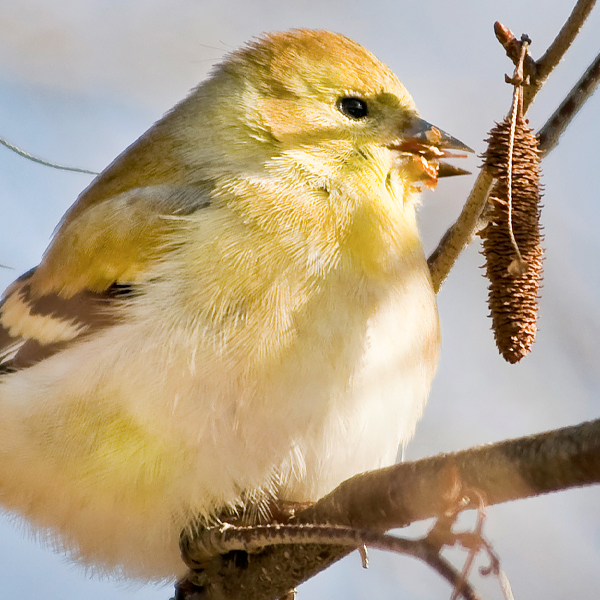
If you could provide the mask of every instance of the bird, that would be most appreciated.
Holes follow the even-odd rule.
[[[399,448],[409,440],[422,413],[439,357],[440,333],[435,294],[417,226],[416,213],[421,189],[454,172],[442,159],[467,146],[420,117],[411,96],[392,71],[358,43],[329,31],[300,29],[262,35],[227,56],[200,85],[119,155],[80,195],[61,220],[38,266],[16,279],[3,294],[0,306],[0,505],[23,520],[43,540],[94,571],[138,581],[171,581],[185,572],[178,545],[180,534],[193,523],[213,524],[224,511],[268,511],[273,502],[312,503],[355,474],[395,463]]]

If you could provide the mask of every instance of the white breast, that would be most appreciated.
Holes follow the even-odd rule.
[[[80,559],[106,569],[118,568],[135,577],[168,577],[181,569],[178,547],[179,532],[197,514],[208,515],[240,500],[240,493],[268,488],[288,500],[315,500],[355,473],[393,463],[399,444],[410,438],[424,404],[437,361],[439,335],[435,302],[424,257],[416,254],[399,266],[393,284],[332,280],[299,327],[287,351],[260,368],[244,354],[230,356],[215,351],[216,340],[198,333],[187,323],[165,326],[171,306],[168,295],[162,297],[165,314],[156,316],[158,308],[150,296],[147,315],[143,314],[145,300],[138,300],[133,318],[29,368],[4,377],[0,389],[0,491],[3,503],[49,531]]]
[[[361,353],[354,367],[354,371],[346,385],[340,387],[329,405],[327,413],[314,423],[292,453],[289,464],[303,462],[303,468],[294,467],[284,492],[286,498],[299,501],[314,500],[329,492],[341,482],[357,473],[393,464],[400,446],[412,437],[417,422],[421,415],[437,365],[440,337],[436,304],[424,260],[406,270],[405,274],[380,302],[370,321],[362,341]],[[350,308],[340,297],[339,310],[343,315]]]

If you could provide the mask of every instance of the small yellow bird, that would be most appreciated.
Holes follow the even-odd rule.
[[[411,437],[425,402],[438,359],[439,329],[435,298],[415,219],[419,183],[434,184],[447,149],[467,147],[419,118],[410,95],[391,71],[361,46],[340,35],[322,31],[297,30],[268,35],[231,54],[210,77],[118,157],[80,196],[64,217],[39,266],[22,275],[5,292],[0,309],[0,502],[77,560],[102,571],[144,580],[172,579],[185,571],[178,548],[179,533],[196,518],[209,522],[225,510],[267,506],[274,501],[313,502],[355,473],[394,463],[399,446]]]

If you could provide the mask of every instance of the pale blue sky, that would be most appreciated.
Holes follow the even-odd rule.
[[[328,0],[222,0],[218,3],[199,0],[0,0],[0,135],[38,155],[59,162],[99,170],[202,79],[223,54],[264,31],[297,27],[325,28],[344,33],[369,48],[398,74],[415,98],[422,115],[482,153],[487,132],[508,110],[511,90],[503,81],[503,74],[512,70],[493,34],[492,23],[499,19],[517,33],[526,32],[533,38],[532,54],[539,57],[572,8],[573,0],[441,1],[374,0],[367,2]],[[546,261],[539,336],[532,355],[515,367],[507,364],[497,355],[487,316],[486,283],[478,267],[483,263],[476,244],[464,255],[438,297],[444,338],[440,368],[425,415],[406,454],[409,459],[577,423],[600,415],[600,281],[598,225],[600,218],[597,178],[600,95],[590,100],[553,154],[544,162]],[[490,508],[486,531],[500,555],[518,598],[597,598],[600,587],[600,490],[591,488]],[[0,148],[0,262],[15,270],[0,269],[0,288],[38,261],[57,221],[91,178],[42,168]],[[31,541],[6,517],[0,527],[0,597],[85,598],[89,600],[167,600],[172,588],[136,588],[109,580],[99,581]],[[445,583],[410,559],[372,554],[370,571],[362,571],[358,557],[353,555],[300,589],[300,600],[379,598],[436,599],[450,596]],[[539,97],[530,114],[532,127],[539,127],[598,52],[600,9],[596,9],[575,45]],[[425,196],[421,217],[426,244],[430,249],[458,211],[473,178],[442,182],[434,193]],[[489,598],[500,598],[494,585],[483,583]]]

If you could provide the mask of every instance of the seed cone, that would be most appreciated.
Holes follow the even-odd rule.
[[[483,253],[486,260],[486,275],[490,282],[488,300],[496,344],[502,356],[510,363],[515,363],[530,352],[537,330],[538,293],[542,276],[542,248],[539,222],[540,214],[540,156],[537,139],[520,114],[516,123],[512,163],[512,224],[514,237],[524,262],[520,263],[510,238],[509,229],[508,184],[508,161],[510,122],[507,118],[490,132],[488,149],[483,156],[486,165],[497,180],[489,199],[488,225],[480,232],[483,242]]]

